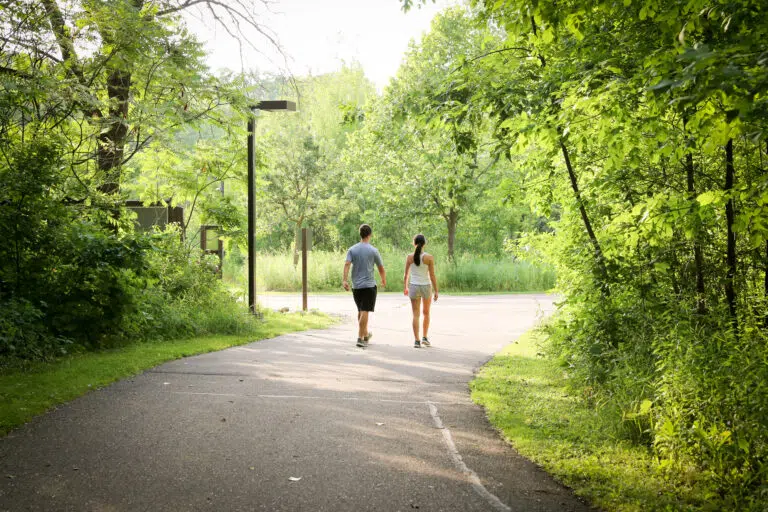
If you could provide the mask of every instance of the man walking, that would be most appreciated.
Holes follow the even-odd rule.
[[[372,335],[368,330],[368,313],[374,311],[377,293],[377,289],[373,271],[376,263],[381,280],[382,287],[386,287],[386,276],[382,259],[378,250],[369,243],[373,231],[369,225],[364,224],[358,229],[361,241],[350,248],[347,253],[343,273],[343,286],[346,291],[350,289],[348,278],[350,266],[352,267],[352,287],[353,295],[358,311],[358,321],[359,327],[356,347],[365,347]]]

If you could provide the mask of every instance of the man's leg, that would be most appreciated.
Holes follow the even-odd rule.
[[[368,317],[369,311],[360,311],[358,316],[359,320],[359,326],[358,337],[362,339],[367,336],[368,330]]]

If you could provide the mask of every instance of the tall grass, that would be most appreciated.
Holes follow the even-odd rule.
[[[454,262],[448,262],[445,251],[438,247],[433,250],[428,249],[436,258],[436,275],[440,290],[446,292],[526,292],[547,291],[554,287],[557,278],[553,269],[515,260],[511,257],[493,257],[464,254],[457,256]],[[297,291],[301,289],[301,261],[294,267],[292,252],[279,253],[258,253],[256,261],[257,285],[260,290],[281,291]],[[341,291],[342,271],[345,259],[345,252],[331,252],[311,251],[308,256],[308,286],[311,291]],[[399,290],[402,284],[406,252],[385,246],[379,248],[386,267],[389,290]],[[225,264],[224,273],[227,280],[241,286],[245,286],[246,272],[244,264],[231,261]]]
[[[483,259],[465,255],[456,258],[455,264],[449,264],[437,269],[438,283],[444,291],[467,292],[527,292],[546,291],[551,289],[555,286],[556,276],[553,268],[537,266],[527,262],[515,261],[511,258]]]

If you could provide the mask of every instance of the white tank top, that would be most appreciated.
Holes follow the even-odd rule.
[[[423,252],[420,257],[421,263],[417,266],[414,260],[410,268],[410,278],[409,283],[413,285],[430,285],[431,283],[429,276],[428,269],[428,265],[424,261],[424,257],[429,254]]]

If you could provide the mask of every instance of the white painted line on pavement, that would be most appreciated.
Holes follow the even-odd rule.
[[[289,399],[335,400],[346,401],[376,402],[410,404],[416,404],[420,405],[433,403],[436,404],[445,404],[445,402],[412,401],[389,399],[371,399],[355,397],[337,397],[315,396],[293,395],[271,395],[259,394],[247,395],[241,394],[219,393],[197,392],[171,391],[172,394],[195,395],[211,396],[230,397],[253,398]]]
[[[511,512],[511,508],[500,501],[501,500],[485,488],[476,473],[465,464],[454,443],[449,429],[444,426],[438,414],[436,402],[427,402],[427,403],[436,427],[441,430],[442,434],[450,455],[458,469],[467,476],[474,490],[482,497],[496,510],[500,512]]]

